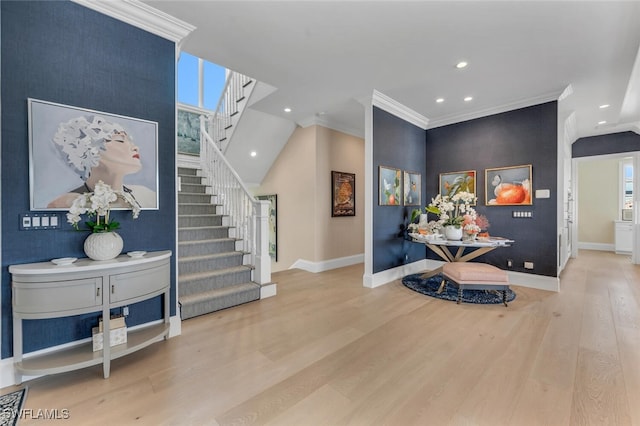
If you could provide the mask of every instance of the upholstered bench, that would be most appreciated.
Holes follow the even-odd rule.
[[[462,294],[464,289],[475,290],[494,290],[502,292],[502,300],[505,306],[507,306],[507,290],[509,290],[509,284],[507,272],[491,265],[481,263],[469,262],[451,262],[443,264],[443,282],[445,286],[447,281],[453,283],[458,289],[458,296],[457,303],[461,303]]]

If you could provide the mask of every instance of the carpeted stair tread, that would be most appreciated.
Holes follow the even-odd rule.
[[[248,282],[247,283],[237,284],[236,285],[223,288],[200,293],[195,295],[183,296],[179,299],[181,304],[185,304],[192,303],[203,300],[209,300],[213,298],[218,297],[224,296],[236,293],[245,290],[252,290],[259,289],[260,285],[256,283]]]
[[[240,241],[239,239],[235,238],[227,237],[222,238],[208,239],[202,240],[186,241],[182,241],[177,244],[182,245],[195,245],[211,243],[220,242],[229,242]]]
[[[178,217],[204,217],[211,216],[216,217],[225,216],[221,214],[210,213],[206,213],[204,214],[179,214]]]
[[[260,285],[251,281],[254,265],[243,265],[248,261],[247,252],[239,250],[234,226],[225,225],[227,215],[219,214],[222,205],[215,194],[211,194],[211,187],[206,184],[206,180],[196,168],[179,168],[178,173],[182,180],[178,196],[178,297],[181,319],[186,319],[260,299]]]
[[[212,225],[210,226],[204,226],[186,227],[182,227],[178,229],[180,230],[199,230],[214,229],[233,228],[232,226],[218,225]]]
[[[186,319],[235,306],[260,299],[260,285],[255,283],[247,282],[219,289],[199,293],[192,295],[180,297],[179,301],[182,319]]]
[[[232,273],[242,272],[253,269],[253,267],[249,265],[241,265],[222,269],[212,270],[194,273],[184,274],[179,275],[179,281],[183,281],[198,280],[211,277],[224,275]]]
[[[213,203],[180,203],[181,206],[202,206],[203,204],[208,205],[217,206],[221,206],[221,204]],[[208,195],[210,195],[209,193]]]
[[[216,253],[201,255],[183,257],[177,261],[179,262],[201,261],[199,260],[214,259],[234,256],[241,256],[248,253],[240,251],[232,251],[228,252]]]

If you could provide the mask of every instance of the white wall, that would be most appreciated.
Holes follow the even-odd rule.
[[[296,129],[267,174],[261,185],[253,190],[255,195],[277,194],[278,225],[278,262],[272,262],[272,273],[295,267],[316,271],[346,264],[362,262],[364,250],[364,140],[341,132],[315,125]],[[356,174],[356,217],[331,217],[331,170]]]

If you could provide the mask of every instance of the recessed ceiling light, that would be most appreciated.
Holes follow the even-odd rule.
[[[287,107],[285,109],[284,107],[284,112],[291,112],[291,108]]]
[[[601,120],[603,121],[599,121],[598,124],[598,125],[602,125],[607,123],[607,121],[605,120]]]
[[[465,61],[461,61],[456,64],[456,68],[460,69],[464,68],[469,64]]]
[[[436,101],[437,103],[441,103],[444,102],[444,98],[437,98]]]
[[[465,102],[469,102],[469,101],[473,100],[473,97],[469,96],[465,97],[464,100]]]
[[[600,105],[599,108],[602,109],[608,108],[610,105],[608,104],[602,104],[604,105]]]
[[[255,151],[251,151],[250,154],[251,157],[255,157],[257,156],[257,152]]]

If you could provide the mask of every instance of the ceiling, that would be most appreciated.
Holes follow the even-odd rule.
[[[273,93],[252,106],[259,111],[289,119],[302,126],[318,124],[360,136],[364,136],[364,102],[369,101],[376,90],[425,117],[430,128],[561,98],[559,105],[561,121],[574,112],[575,138],[627,130],[640,131],[640,1],[564,1],[552,2],[530,1],[244,1],[160,1],[144,0],[146,4],[197,27],[184,41],[182,50],[250,76],[277,88]],[[469,62],[466,68],[456,69],[458,61]]]

